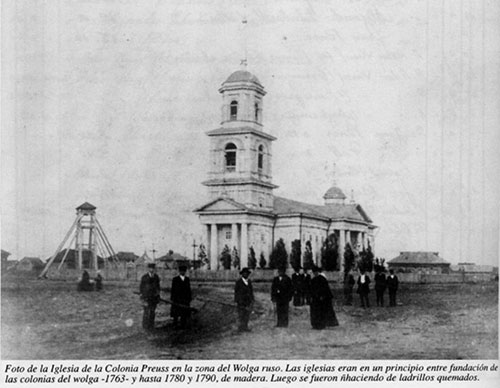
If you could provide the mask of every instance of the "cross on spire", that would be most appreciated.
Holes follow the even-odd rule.
[[[335,187],[336,185],[336,164],[334,161],[333,165],[332,174],[332,183]]]
[[[246,9],[246,2],[244,2],[244,14],[242,19],[242,23],[243,27],[242,35],[244,50],[244,57],[245,58],[240,61],[240,65],[242,70],[246,70],[247,66],[247,61],[248,55],[247,50],[247,30],[248,20],[246,14],[247,10]]]

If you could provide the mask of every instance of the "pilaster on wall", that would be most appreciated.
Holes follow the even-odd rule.
[[[210,227],[210,266],[211,270],[217,270],[218,268],[218,241],[217,224],[211,224]]]

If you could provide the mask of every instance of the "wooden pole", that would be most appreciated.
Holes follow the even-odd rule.
[[[45,276],[47,273],[50,267],[57,256],[57,254],[61,251],[69,237],[72,234],[76,224],[78,223],[82,216],[78,214],[75,220],[62,241],[51,258],[49,260],[42,271],[38,277],[40,278]]]

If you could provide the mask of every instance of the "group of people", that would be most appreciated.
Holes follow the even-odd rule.
[[[289,319],[289,304],[293,300],[293,306],[302,306],[308,304],[310,308],[310,320],[312,328],[319,330],[339,325],[333,306],[333,295],[326,278],[319,267],[313,266],[311,270],[313,277],[305,273],[302,268],[297,268],[291,278],[286,273],[285,268],[279,268],[277,276],[273,280],[271,286],[271,296],[277,321],[276,327],[288,327]],[[179,274],[172,279],[171,296],[169,303],[171,307],[170,313],[175,328],[186,328],[192,310],[190,306],[192,299],[190,280],[186,275],[187,267],[182,265],[178,267]],[[240,272],[240,277],[236,282],[234,288],[234,297],[238,319],[238,332],[251,331],[248,325],[255,300],[252,283],[249,277],[252,271],[248,268],[243,268]],[[160,278],[155,272],[155,264],[148,264],[148,272],[141,278],[140,293],[144,306],[143,329],[150,331],[154,329],[155,310],[160,300]],[[396,293],[399,282],[392,269],[387,277],[384,270],[379,268],[375,276],[375,286],[377,306],[383,306],[385,289],[389,291],[390,306],[396,306]],[[370,277],[362,270],[357,280],[357,292],[360,297],[361,307],[365,308],[369,307]],[[344,277],[344,296],[346,305],[352,305],[352,297],[353,289],[356,282],[353,275],[351,271]]]
[[[77,290],[80,291],[94,291],[94,290],[98,291],[102,290],[103,286],[103,278],[99,271],[97,271],[96,276],[92,281],[88,272],[88,271],[84,270],[82,274],[82,276],[79,282],[78,281]]]
[[[178,269],[179,274],[172,279],[171,294],[170,302],[171,306],[170,315],[173,319],[174,328],[187,328],[189,318],[192,310],[190,306],[192,298],[190,279],[186,276],[187,266],[181,265]],[[155,313],[157,305],[162,301],[160,294],[160,279],[155,270],[155,264],[151,262],[148,266],[148,271],[141,279],[139,292],[142,300],[144,309],[142,325],[146,331],[153,331],[155,326]]]
[[[396,295],[399,285],[399,281],[393,270],[391,269],[387,277],[383,268],[377,268],[374,278],[375,284],[376,302],[377,306],[382,307],[384,306],[384,295],[387,288],[389,295],[389,306],[392,307],[396,306]],[[362,308],[370,308],[370,301],[369,297],[371,280],[365,270],[361,269],[357,282],[357,292],[360,298],[360,304]],[[353,289],[356,282],[351,272],[346,274],[344,281],[344,296],[346,305],[352,305],[353,296],[352,295]]]

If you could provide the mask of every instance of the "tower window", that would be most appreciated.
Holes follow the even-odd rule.
[[[230,120],[235,120],[237,119],[238,107],[238,102],[234,100],[230,103]]]
[[[261,170],[263,169],[263,164],[264,152],[264,148],[261,144],[258,148],[258,169]]]
[[[235,171],[236,167],[236,158],[237,146],[232,143],[228,143],[225,148],[225,167],[227,171]]]
[[[260,122],[261,111],[259,103],[255,103],[254,105],[254,109],[255,121]]]

